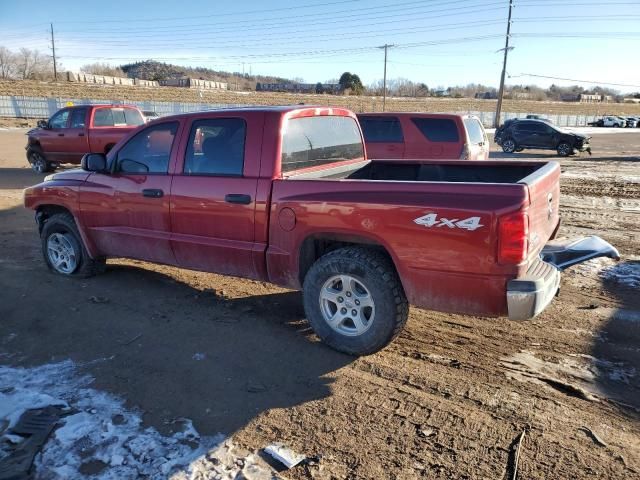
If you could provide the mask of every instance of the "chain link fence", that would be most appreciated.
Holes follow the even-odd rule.
[[[0,96],[0,117],[25,118],[48,118],[58,110],[71,103],[75,105],[88,104],[103,104],[107,103],[118,104],[126,103],[138,106],[142,110],[156,111],[160,116],[224,108],[251,106],[247,104],[236,104],[222,103],[218,104],[204,103],[171,102],[149,101],[131,101],[125,102],[117,100],[110,101],[82,98],[52,98],[17,96]],[[591,122],[596,121],[598,117],[594,115],[562,115],[541,115],[551,120],[555,125],[565,127],[587,126]],[[458,112],[441,112],[446,113],[471,114],[477,116],[485,127],[494,127],[495,112],[477,111],[460,111]],[[528,113],[524,112],[517,113],[503,112],[501,116],[501,123],[509,119],[526,117]]]

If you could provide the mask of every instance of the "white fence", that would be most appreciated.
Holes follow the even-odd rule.
[[[0,96],[0,117],[48,118],[71,101],[75,105],[109,103],[119,104],[124,103],[136,105],[142,110],[152,110],[161,115],[167,115],[207,110],[244,106],[248,104],[223,104],[143,101],[95,100],[97,99],[27,97],[21,96]],[[542,115],[558,126],[586,126],[590,122],[595,121],[598,117],[594,115]],[[476,115],[486,127],[494,127],[495,112],[465,111],[455,113]],[[502,123],[508,119],[526,117],[527,113],[519,113],[503,112],[501,116]]]

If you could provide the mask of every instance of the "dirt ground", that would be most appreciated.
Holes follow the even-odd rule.
[[[342,106],[357,112],[371,112],[382,111],[382,97],[360,96],[345,96],[268,92],[216,90],[201,90],[172,87],[144,87],[86,84],[67,82],[14,81],[0,80],[0,95],[60,98],[84,98],[129,101],[169,101],[223,104],[275,105],[304,103],[314,105]],[[520,112],[544,114],[599,115],[640,115],[640,104],[622,103],[584,103],[504,99],[503,112]],[[455,112],[472,111],[496,112],[496,100],[486,100],[466,98],[425,98],[389,97],[386,101],[387,111]]]
[[[21,208],[21,189],[42,179],[26,167],[24,130],[0,131],[0,364],[29,367],[72,358],[96,379],[94,387],[120,396],[144,413],[144,422],[163,431],[175,418],[190,417],[201,434],[226,433],[240,445],[254,452],[277,440],[303,454],[322,456],[317,464],[295,468],[282,474],[285,478],[384,479],[512,478],[515,448],[523,431],[518,464],[519,479],[640,479],[640,297],[638,288],[602,278],[596,268],[586,267],[564,273],[560,297],[541,315],[529,322],[449,315],[412,308],[406,330],[384,352],[358,359],[337,353],[319,343],[306,325],[300,294],[261,283],[126,260],[110,260],[107,274],[84,280],[66,279],[47,273],[32,213]],[[562,236],[598,234],[618,247],[623,257],[620,268],[637,265],[640,253],[640,132],[595,135],[592,141],[594,155],[562,159]],[[525,151],[517,157],[544,158],[549,156]],[[607,259],[598,264],[606,268],[614,264]]]

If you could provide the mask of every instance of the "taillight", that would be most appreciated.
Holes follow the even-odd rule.
[[[462,150],[460,158],[462,160],[468,160],[470,157],[470,152],[469,145],[466,143],[465,143]]]
[[[528,248],[529,220],[527,214],[522,212],[507,215],[500,218],[498,224],[498,263],[518,264],[527,258]]]

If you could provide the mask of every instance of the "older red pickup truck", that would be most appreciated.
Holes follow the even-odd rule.
[[[559,168],[556,162],[367,161],[360,128],[353,112],[338,108],[291,106],[223,110],[168,117],[149,123],[118,143],[108,154],[91,154],[83,157],[82,168],[53,174],[42,183],[25,190],[25,207],[35,210],[45,260],[51,271],[68,276],[87,276],[102,270],[106,257],[127,257],[193,269],[245,277],[302,290],[307,318],[318,336],[333,348],[353,354],[368,354],[383,348],[402,330],[408,316],[408,304],[448,312],[527,319],[544,310],[559,289],[560,269],[596,256],[619,257],[614,248],[597,237],[548,245],[559,226]]]
[[[64,163],[79,164],[85,154],[98,152],[105,153],[123,137],[144,123],[144,119],[140,111],[137,107],[129,105],[78,105],[64,108],[55,113],[49,120],[39,122],[38,128],[28,131],[28,141],[26,148],[27,159],[34,170],[39,173],[54,171],[59,165]]]

